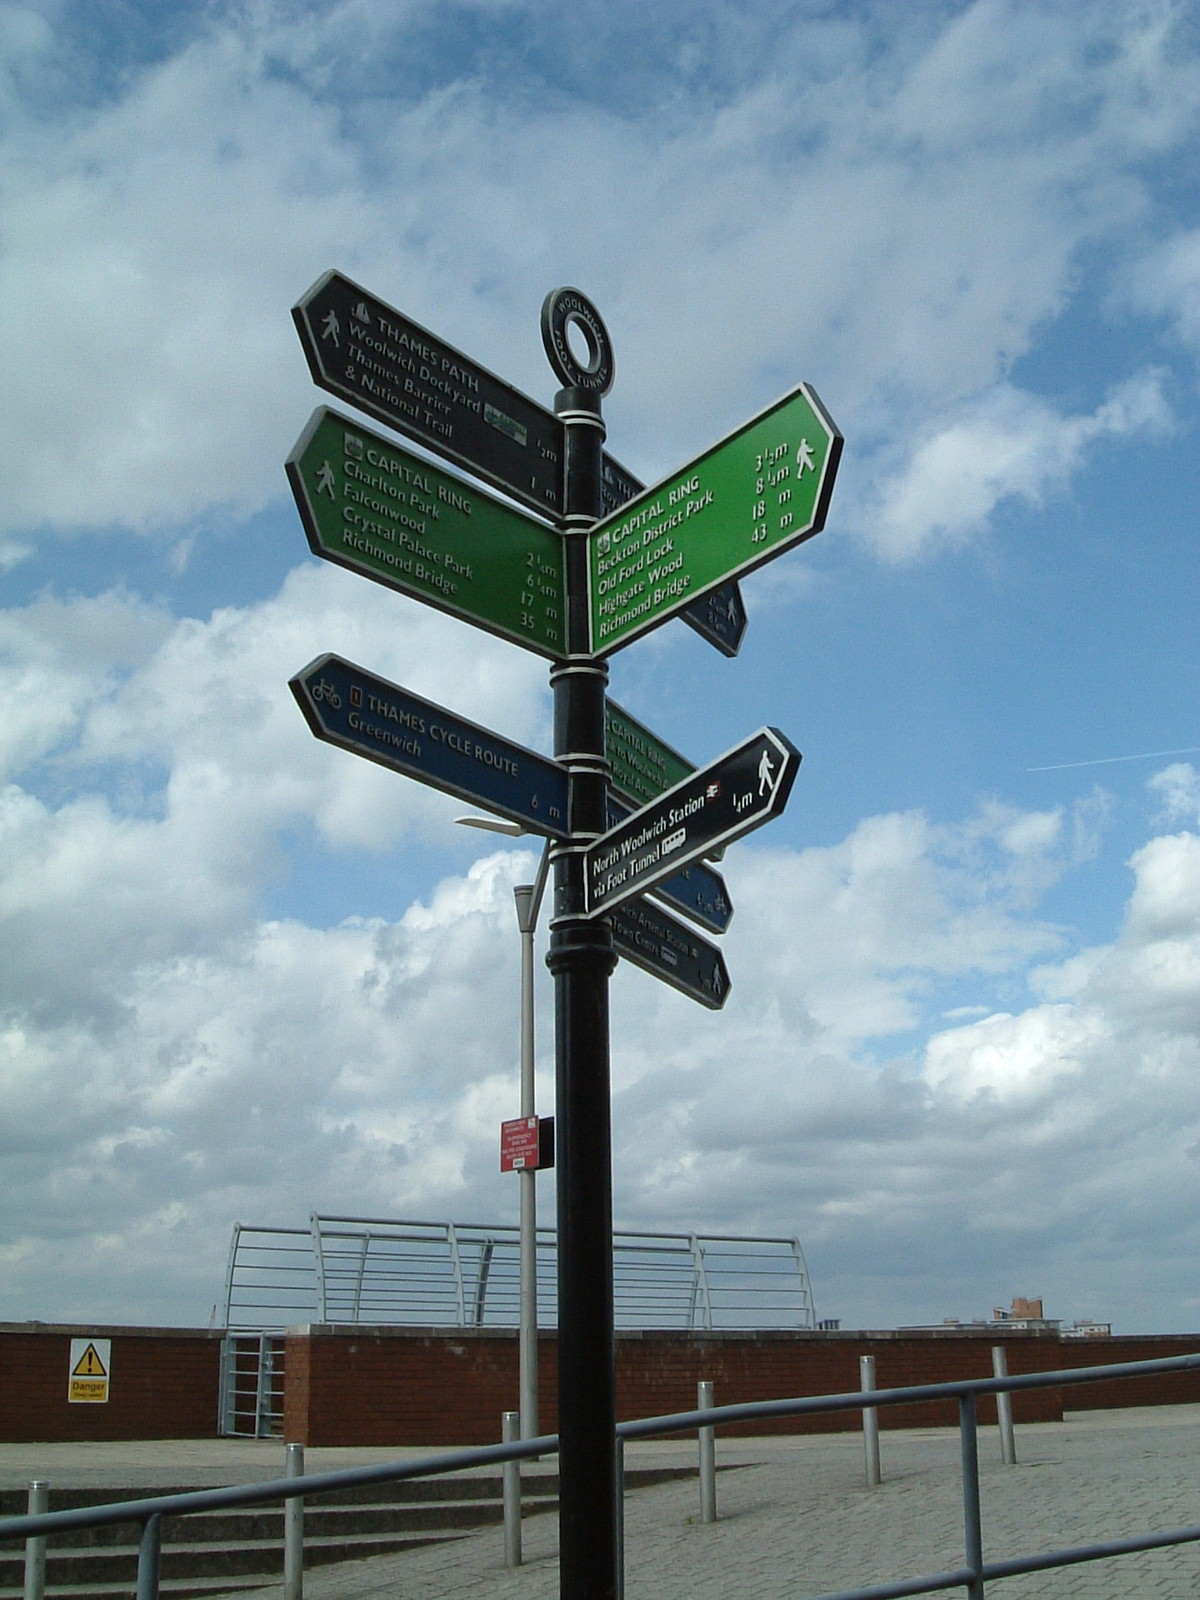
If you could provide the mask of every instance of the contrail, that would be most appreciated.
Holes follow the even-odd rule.
[[[1034,767],[1025,769],[1027,773],[1035,773],[1149,759],[1157,759],[1170,756],[1200,752],[1200,747],[1186,747],[1182,749],[1168,750],[1066,763]]]

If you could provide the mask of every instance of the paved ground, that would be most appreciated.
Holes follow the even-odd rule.
[[[788,1600],[960,1566],[963,1547],[957,1432],[941,1429],[882,1433],[884,1483],[874,1490],[864,1487],[862,1441],[858,1435],[718,1442],[718,1465],[741,1465],[718,1475],[718,1522],[706,1526],[699,1521],[698,1488],[693,1481],[631,1493],[626,1508],[627,1600]],[[1018,1466],[1001,1467],[995,1430],[981,1431],[981,1471],[985,1554],[992,1558],[1200,1522],[1200,1405],[1072,1414],[1065,1422],[1017,1429]],[[304,1592],[313,1600],[557,1600],[556,1519],[541,1515],[524,1523],[525,1566],[506,1571],[501,1530],[493,1527],[448,1545],[310,1572]],[[229,1482],[279,1474],[282,1454],[279,1445],[207,1441],[189,1444],[0,1446],[0,1485],[23,1484],[34,1474],[65,1483]],[[1200,1544],[996,1582],[988,1586],[989,1600],[1193,1600],[1200,1591]],[[420,1452],[307,1451],[308,1471]],[[630,1448],[630,1462],[695,1461],[695,1444],[649,1444]],[[281,1588],[256,1591],[262,1600],[283,1600]]]

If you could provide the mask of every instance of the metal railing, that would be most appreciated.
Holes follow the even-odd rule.
[[[223,1437],[269,1438],[281,1434],[283,1423],[285,1340],[281,1333],[237,1332],[227,1335],[221,1344],[219,1380],[219,1407],[218,1430]]]
[[[983,1559],[977,1437],[977,1403],[980,1396],[1158,1375],[1200,1369],[1200,1353],[1172,1358],[835,1395],[733,1404],[621,1423],[616,1429],[620,1443],[703,1429],[736,1423],[864,1410],[864,1399],[874,1409],[951,1399],[958,1400],[965,1556],[962,1567],[874,1586],[827,1592],[813,1600],[886,1600],[959,1588],[972,1600],[985,1600],[986,1581],[1200,1541],[1200,1525],[993,1561]],[[0,1519],[0,1540],[27,1539],[27,1559],[41,1560],[46,1537],[78,1529],[130,1522],[141,1523],[136,1600],[158,1600],[162,1518],[309,1497],[323,1493],[530,1459],[557,1451],[557,1434],[456,1451],[414,1461],[386,1463],[213,1490],[201,1490],[112,1504]]]
[[[516,1226],[314,1215],[307,1230],[234,1225],[226,1277],[225,1324],[229,1331],[276,1331],[298,1323],[515,1328],[519,1321],[519,1230]],[[614,1233],[614,1314],[617,1327],[643,1329],[813,1329],[816,1325],[810,1278],[798,1238],[653,1233],[624,1230]],[[538,1319],[549,1329],[556,1325],[556,1232],[550,1227],[537,1230]]]

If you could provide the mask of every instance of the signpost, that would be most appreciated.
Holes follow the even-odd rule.
[[[798,750],[776,729],[764,728],[708,767],[699,770],[653,803],[634,813],[589,846],[584,853],[586,915],[597,916],[654,886],[717,846],[723,846],[779,815],[785,806],[801,760]]]
[[[287,472],[311,549],[320,556],[551,658],[562,655],[567,632],[562,537],[545,525],[332,410],[321,407],[314,414],[287,461]]]
[[[519,823],[531,832],[556,838],[567,838],[567,774],[557,763],[517,745],[335,655],[325,653],[288,681],[314,736]]]
[[[710,1009],[720,1009],[727,999],[731,982],[721,951],[645,898],[638,897],[615,908],[610,914],[614,945],[621,956]]]
[[[590,649],[605,655],[676,614],[704,594],[819,532],[825,522],[843,439],[809,385],[802,385],[681,470],[597,524],[588,536]]]
[[[732,915],[723,880],[700,860],[783,811],[801,759],[784,735],[767,727],[700,771],[606,698],[608,654],[677,614],[728,656],[736,653],[746,621],[736,579],[824,526],[842,445],[841,435],[806,384],[650,491],[603,451],[602,399],[614,379],[613,347],[596,307],[575,289],[554,290],[542,306],[542,340],[561,387],[553,414],[338,273],[325,274],[292,313],[315,381],[558,525],[555,530],[335,412],[318,410],[288,461],[288,473],[312,549],[319,555],[552,659],[556,760],[534,754],[334,655],[320,656],[290,682],[315,736],[477,804],[549,838],[555,885],[548,957],[556,988],[558,1276],[559,1568],[563,1600],[614,1600],[620,1594],[612,1257],[612,1167],[608,983],[619,953],[707,1007],[723,1005],[731,982],[719,950],[645,896],[651,892],[718,932]],[[532,1184],[532,1039],[522,1027],[522,1120],[507,1130],[504,1158]],[[522,1317],[522,1414],[532,1365],[524,1357],[528,1318]],[[521,934],[533,939],[528,904]]]

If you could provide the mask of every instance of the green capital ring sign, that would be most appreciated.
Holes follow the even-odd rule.
[[[344,416],[322,406],[314,414],[288,460],[287,473],[313,553],[543,655],[558,659],[566,650],[566,602],[562,536],[535,519]]]
[[[706,592],[756,568],[820,531],[825,522],[842,447],[842,436],[811,387],[805,383],[683,468],[597,524],[588,535],[590,647],[594,655],[605,655],[680,612]]]

